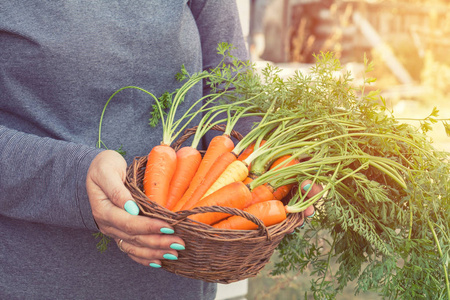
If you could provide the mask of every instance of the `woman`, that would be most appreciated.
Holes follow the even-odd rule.
[[[97,1],[39,1],[35,2],[11,1],[3,3],[0,12],[0,236],[1,299],[116,299],[214,299],[216,285],[174,275],[159,268],[163,259],[175,260],[188,242],[176,236],[171,226],[165,222],[137,215],[138,209],[123,183],[126,167],[133,157],[144,155],[161,141],[161,129],[148,126],[148,113],[154,103],[147,94],[134,90],[123,90],[108,107],[103,126],[103,139],[110,149],[118,149],[122,144],[126,152],[125,159],[115,151],[96,149],[99,117],[106,100],[120,87],[134,85],[147,89],[158,96],[167,91],[174,91],[179,85],[174,76],[183,64],[191,74],[213,66],[221,59],[214,50],[219,42],[232,43],[237,49],[232,53],[245,61],[247,57],[235,3],[228,1],[187,1],[175,0],[119,1],[101,0]],[[93,234],[99,230],[114,238],[119,247],[110,246],[105,253],[98,252]],[[185,102],[187,106],[203,94],[200,84],[191,90]]]

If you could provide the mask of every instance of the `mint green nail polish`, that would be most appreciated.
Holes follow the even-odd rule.
[[[313,218],[315,214],[315,210],[311,215],[307,216],[309,218]]]
[[[149,266],[155,268],[159,268],[162,266],[156,263],[150,263]]]
[[[311,187],[311,184],[307,183],[309,184],[306,184],[303,188],[304,191],[308,192]]]
[[[166,253],[168,254],[164,254],[163,257],[168,260],[176,260],[178,259],[177,256],[173,255],[174,254]]]
[[[132,200],[129,200],[125,203],[124,208],[129,214],[134,215],[138,215],[139,213],[139,208],[136,203]]]
[[[170,249],[171,248],[175,250],[185,250],[185,247],[182,245],[178,243],[173,243],[170,245]]]
[[[160,232],[166,234],[173,234],[174,232],[174,230],[172,229],[163,227],[163,228],[160,229]]]

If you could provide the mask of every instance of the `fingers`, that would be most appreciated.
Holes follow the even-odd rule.
[[[182,239],[174,235],[174,229],[167,222],[157,219],[139,215],[139,208],[132,198],[131,194],[124,184],[126,173],[127,164],[121,155],[114,151],[106,150],[97,155],[92,162],[86,178],[86,187],[93,215],[98,227],[102,233],[115,239],[122,251],[128,254],[130,258],[143,265],[156,267],[160,266],[163,259],[174,260],[178,259],[178,251],[182,251],[185,245]]]
[[[145,247],[155,249],[165,249],[184,250],[185,244],[183,240],[179,237],[175,235],[171,234],[162,234],[158,232],[151,234],[128,234],[122,230],[118,227],[112,227],[107,229],[109,236],[119,239],[123,239],[127,243],[133,245],[137,247]]]
[[[144,247],[140,247],[129,243],[125,240],[121,244],[121,250],[126,253],[130,256],[141,259],[150,261],[153,260],[159,260],[163,259],[176,260],[178,256],[178,252],[174,250],[169,248],[165,249],[160,249],[156,248],[156,249]]]
[[[161,265],[161,260],[178,260],[178,251],[185,250],[185,243],[180,237],[173,235],[174,229],[166,223],[160,220],[143,216],[134,216],[130,215],[118,208],[114,207],[118,211],[119,216],[111,226],[104,227],[102,231],[106,232],[108,236],[114,237],[120,250],[124,252],[133,260],[145,266],[150,266],[158,269]]]
[[[124,183],[126,175],[127,164],[123,157],[118,153],[116,151],[106,150],[97,155],[90,166],[86,182],[87,187],[90,198],[109,200],[117,206],[125,209],[129,213],[136,216],[139,212],[139,208],[133,200],[132,196],[129,190],[125,187]]]
[[[124,241],[121,239],[116,239],[116,242],[118,247],[121,251],[125,253],[136,262],[145,266],[148,266],[156,268],[160,268],[161,266],[161,260],[157,258],[144,258],[135,256],[132,254],[133,252],[132,250],[124,248],[124,244],[123,246]],[[154,253],[152,256],[156,256]]]
[[[301,189],[302,193],[307,193],[307,197],[310,198],[317,194],[323,190],[323,188],[321,185],[315,184],[310,180],[304,180],[301,185]]]
[[[310,198],[316,195],[321,192],[323,189],[322,185],[315,184],[310,180],[306,180],[302,182],[301,186],[301,190],[304,195],[306,192],[306,198]],[[306,217],[311,218],[315,215],[315,209],[312,205],[308,207],[303,212]]]
[[[114,230],[124,233],[121,235],[137,235],[160,234],[174,234],[174,229],[167,222],[157,219],[139,215],[135,216],[125,212],[124,210],[113,205],[111,205],[107,210],[105,209],[102,215],[104,219],[100,222],[105,226],[104,230],[108,231],[109,234],[115,234]]]
[[[313,217],[315,213],[315,209],[313,205],[312,205],[308,207],[304,210],[304,216],[308,218],[312,218]]]
[[[181,239],[175,240],[174,238],[162,235],[149,235],[147,236],[140,236],[137,238],[134,236],[123,239],[115,239],[120,250],[128,255],[133,260],[143,265],[157,268],[161,267],[161,260],[178,260],[178,251],[181,251],[185,249],[184,243]]]

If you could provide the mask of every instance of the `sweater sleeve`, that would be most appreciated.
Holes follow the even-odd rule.
[[[87,195],[85,183],[87,171],[94,157],[103,150],[74,143],[23,133],[0,125],[0,214],[7,217],[48,224],[76,228],[96,229]]]

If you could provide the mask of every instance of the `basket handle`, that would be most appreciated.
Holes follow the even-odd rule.
[[[265,235],[268,240],[272,240],[270,234],[267,228],[261,220],[253,215],[240,209],[228,207],[218,206],[204,206],[202,207],[196,207],[192,209],[180,211],[176,213],[178,215],[174,218],[178,221],[174,225],[186,219],[188,216],[200,213],[217,212],[225,213],[243,217],[254,223],[258,226],[258,230],[261,235]]]

